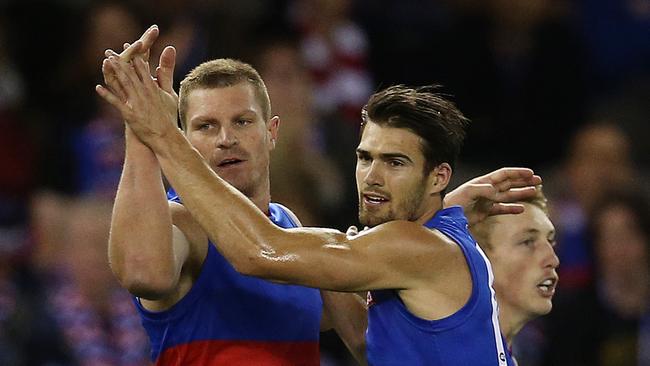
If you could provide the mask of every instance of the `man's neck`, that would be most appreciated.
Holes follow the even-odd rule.
[[[264,214],[268,216],[270,214],[269,210],[270,200],[270,190],[268,182],[264,187],[251,194],[245,193],[243,192],[255,206],[259,208]]]
[[[501,330],[502,335],[505,337],[508,347],[512,347],[512,344],[516,336],[527,322],[529,320],[515,317],[511,312],[506,309],[501,308],[499,312],[499,322]]]
[[[413,220],[415,222],[421,225],[423,225],[429,221],[430,219],[434,217],[436,213],[442,209],[442,203],[439,199],[438,201],[428,207],[427,208],[417,219]]]

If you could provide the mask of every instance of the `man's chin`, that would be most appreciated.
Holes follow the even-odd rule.
[[[379,217],[366,214],[361,214],[359,217],[359,221],[362,226],[365,226],[372,227],[380,225],[389,221],[391,221],[391,219],[383,217]]]

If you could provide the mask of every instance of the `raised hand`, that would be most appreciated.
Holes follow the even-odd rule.
[[[120,84],[116,82],[115,71],[110,66],[108,59],[110,56],[116,57],[126,62],[130,62],[134,57],[139,56],[148,62],[151,48],[159,36],[159,28],[155,25],[153,25],[144,32],[140,38],[131,44],[125,42],[123,52],[119,54],[111,49],[107,49],[104,53],[106,58],[102,64],[102,72],[105,85],[115,85],[117,88]],[[127,100],[123,90],[119,89],[112,89],[112,92],[116,94],[121,100]]]
[[[525,168],[501,168],[485,175],[472,179],[456,188],[445,196],[444,203],[445,207],[456,205],[462,206],[470,225],[480,222],[488,216],[502,214],[515,214],[523,212],[524,208],[522,204],[514,203],[532,197],[536,194],[536,186],[542,183],[541,177],[535,175],[531,169]]]
[[[107,78],[107,88],[97,84],[96,91],[101,97],[120,111],[124,119],[141,141],[151,147],[156,142],[155,138],[166,135],[173,128],[177,128],[177,122],[178,98],[172,87],[173,81],[172,77],[176,54],[174,47],[167,47],[160,56],[160,65],[156,71],[157,79],[152,78],[148,63],[141,57],[136,57],[129,63],[115,55],[111,56],[104,62],[105,68],[115,75],[111,78]]]

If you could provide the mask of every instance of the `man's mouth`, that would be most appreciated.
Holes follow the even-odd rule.
[[[233,166],[243,162],[243,160],[234,158],[228,158],[230,159],[225,159],[220,162],[217,166],[217,167],[221,168],[225,168]]]
[[[551,297],[554,295],[555,289],[557,282],[557,277],[551,277],[546,279],[537,285],[537,287],[540,293],[545,297]]]
[[[364,194],[363,195],[363,200],[365,204],[370,205],[380,205],[385,203],[389,201],[389,199],[384,196],[373,193],[366,193]]]

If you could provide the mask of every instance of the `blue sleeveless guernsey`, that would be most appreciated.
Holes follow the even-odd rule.
[[[413,315],[406,307],[395,290],[370,291],[368,330],[366,336],[368,361],[370,365],[409,365],[480,366],[484,365],[497,366],[514,365],[500,332],[498,321],[496,300],[492,288],[493,276],[489,262],[468,231],[468,224],[461,208],[456,206],[439,211],[425,226],[430,229],[436,229],[455,241],[461,248],[469,267],[472,281],[472,291],[468,302],[457,312],[445,318],[437,320],[426,320]]]
[[[136,297],[135,303],[151,342],[153,362],[157,365],[268,365],[272,366],[289,365],[319,365],[319,338],[322,301],[318,290],[301,286],[283,285],[239,274],[216,249],[213,244],[209,242],[207,255],[197,279],[190,291],[170,309],[160,312],[152,312],[144,309]],[[297,226],[282,206],[270,203],[270,219],[278,226],[288,228]],[[171,201],[180,202],[175,193],[170,190],[168,197]]]

